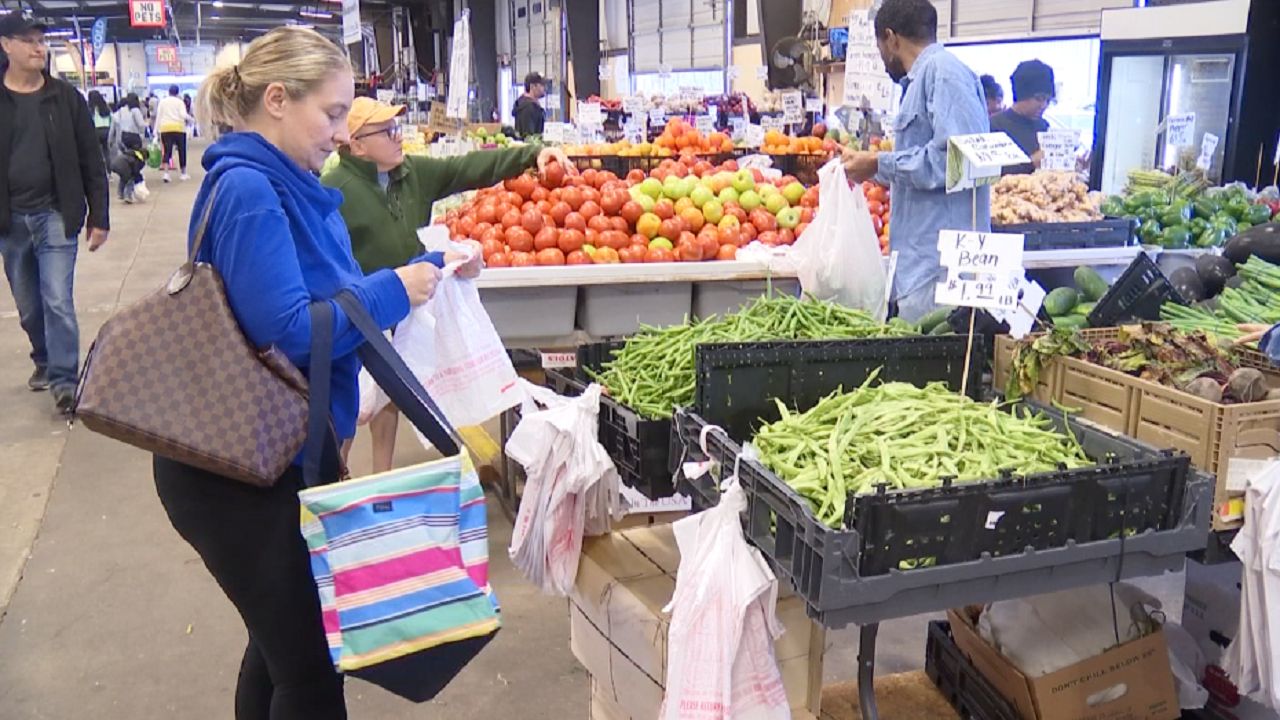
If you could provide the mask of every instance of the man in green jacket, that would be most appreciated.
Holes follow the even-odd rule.
[[[406,111],[404,105],[390,105],[363,96],[355,100],[348,116],[349,143],[339,150],[339,163],[321,176],[322,184],[341,191],[344,197],[341,211],[350,233],[354,256],[366,274],[385,268],[399,267],[423,255],[424,249],[417,237],[417,230],[429,223],[432,204],[437,200],[459,192],[483,188],[556,160],[569,170],[573,166],[561,150],[530,145],[510,149],[478,151],[454,158],[441,159],[404,155],[398,118]],[[392,405],[371,420],[374,473],[392,469],[398,414]],[[482,262],[478,259],[463,275],[478,273]],[[451,258],[428,258],[438,265]]]

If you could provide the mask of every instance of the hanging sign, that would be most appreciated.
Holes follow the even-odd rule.
[[[1203,135],[1200,154],[1195,165],[1200,169],[1206,171],[1210,169],[1215,150],[1219,143],[1219,138],[1215,135],[1207,132]]]
[[[342,38],[345,45],[361,42],[363,38],[361,24],[359,0],[342,0]]]
[[[950,230],[943,230],[939,232],[938,245],[941,265],[947,269],[947,278],[935,287],[935,300],[938,304],[1012,311],[1018,307],[1018,293],[1024,276],[1023,263],[1024,236],[1019,234],[1005,234]]]
[[[1196,116],[1194,112],[1180,114],[1168,116],[1166,120],[1166,143],[1175,147],[1193,146],[1194,142],[1194,135]]]
[[[165,26],[166,22],[165,8],[163,0],[129,0],[129,14],[131,27],[140,28],[161,28]]]
[[[1078,140],[1078,132],[1070,129],[1059,129],[1036,133],[1042,154],[1040,169],[1055,171],[1074,171],[1076,167],[1076,157],[1075,153]]]
[[[948,139],[946,178],[946,193],[974,188],[978,185],[991,184],[1000,176],[1002,167],[1027,163],[1031,160],[1008,135],[1002,132],[953,136]]]
[[[100,57],[106,41],[107,18],[101,17],[95,20],[92,26],[91,33],[91,41],[95,57]]]
[[[798,90],[790,90],[782,93],[781,98],[781,103],[783,111],[783,119],[784,123],[795,123],[802,122],[804,118],[803,103],[803,94]]]
[[[471,41],[469,23],[470,10],[464,10],[454,26],[453,43],[450,63],[447,99],[447,116],[464,120],[468,115],[468,102],[470,83],[471,57]]]

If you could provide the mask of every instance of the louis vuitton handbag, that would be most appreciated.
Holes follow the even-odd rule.
[[[209,472],[263,487],[271,486],[301,452],[308,433],[308,394],[306,377],[277,349],[258,350],[244,335],[229,305],[222,279],[212,265],[196,262],[218,189],[214,187],[200,219],[189,257],[164,286],[114,315],[101,329],[87,356],[79,384],[73,417],[92,431]]]

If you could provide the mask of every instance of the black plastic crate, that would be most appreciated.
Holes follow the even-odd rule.
[[[1186,553],[1204,548],[1208,530],[1213,477],[1190,470],[1188,456],[1154,448],[1073,418],[1066,421],[1092,457],[1104,460],[1099,466],[1025,476],[1009,475],[986,482],[956,484],[936,489],[885,492],[851,498],[848,530],[834,530],[818,522],[808,502],[757,461],[741,458],[741,447],[719,431],[707,433],[705,455],[698,442],[706,422],[688,410],[677,413],[677,431],[691,460],[714,459],[719,472],[694,480],[682,479],[678,487],[704,506],[719,501],[719,477],[736,472],[749,501],[744,523],[747,538],[763,552],[779,577],[787,579],[807,603],[810,616],[829,627],[837,628],[998,599],[1180,569]]]
[[[1135,223],[1132,219],[1120,218],[1083,222],[1024,223],[991,227],[993,232],[1025,235],[1025,251],[1123,247],[1135,244]]]
[[[928,626],[926,649],[925,670],[930,679],[964,720],[1022,720],[1020,715],[1005,697],[994,687],[959,649],[951,635],[949,621],[931,621]]]
[[[1154,261],[1145,252],[1139,254],[1088,315],[1089,327],[1107,327],[1144,320],[1160,320],[1160,307],[1169,300],[1183,305],[1188,304],[1176,291]]]
[[[725,429],[731,438],[748,440],[759,426],[779,419],[775,397],[791,408],[809,408],[841,386],[849,391],[861,385],[877,369],[882,382],[906,382],[919,386],[940,380],[957,391],[961,388],[968,340],[964,335],[951,335],[851,340],[789,341],[699,345],[696,355],[696,390],[694,407],[702,418]],[[981,372],[985,350],[983,337],[974,337],[968,391],[976,400],[982,391]]]

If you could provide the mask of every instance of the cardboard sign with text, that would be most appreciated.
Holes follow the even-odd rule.
[[[1040,148],[1043,154],[1040,169],[1054,171],[1074,171],[1076,167],[1076,151],[1079,135],[1078,131],[1067,129],[1056,129],[1037,133]]]
[[[1005,132],[990,133],[951,136],[948,141],[946,176],[946,189],[948,193],[971,189],[979,185],[992,184],[1000,177],[1002,167],[1030,163],[1030,158]]]
[[[947,278],[936,286],[935,301],[940,305],[982,308],[1004,311],[1014,311],[1018,306],[1019,291],[1024,277],[1022,264],[1025,236],[1018,234],[1010,234],[943,230],[939,232],[938,246],[941,265],[947,269]]]
[[[1194,144],[1196,113],[1189,112],[1167,116],[1166,122],[1166,143],[1175,147],[1190,146]]]

